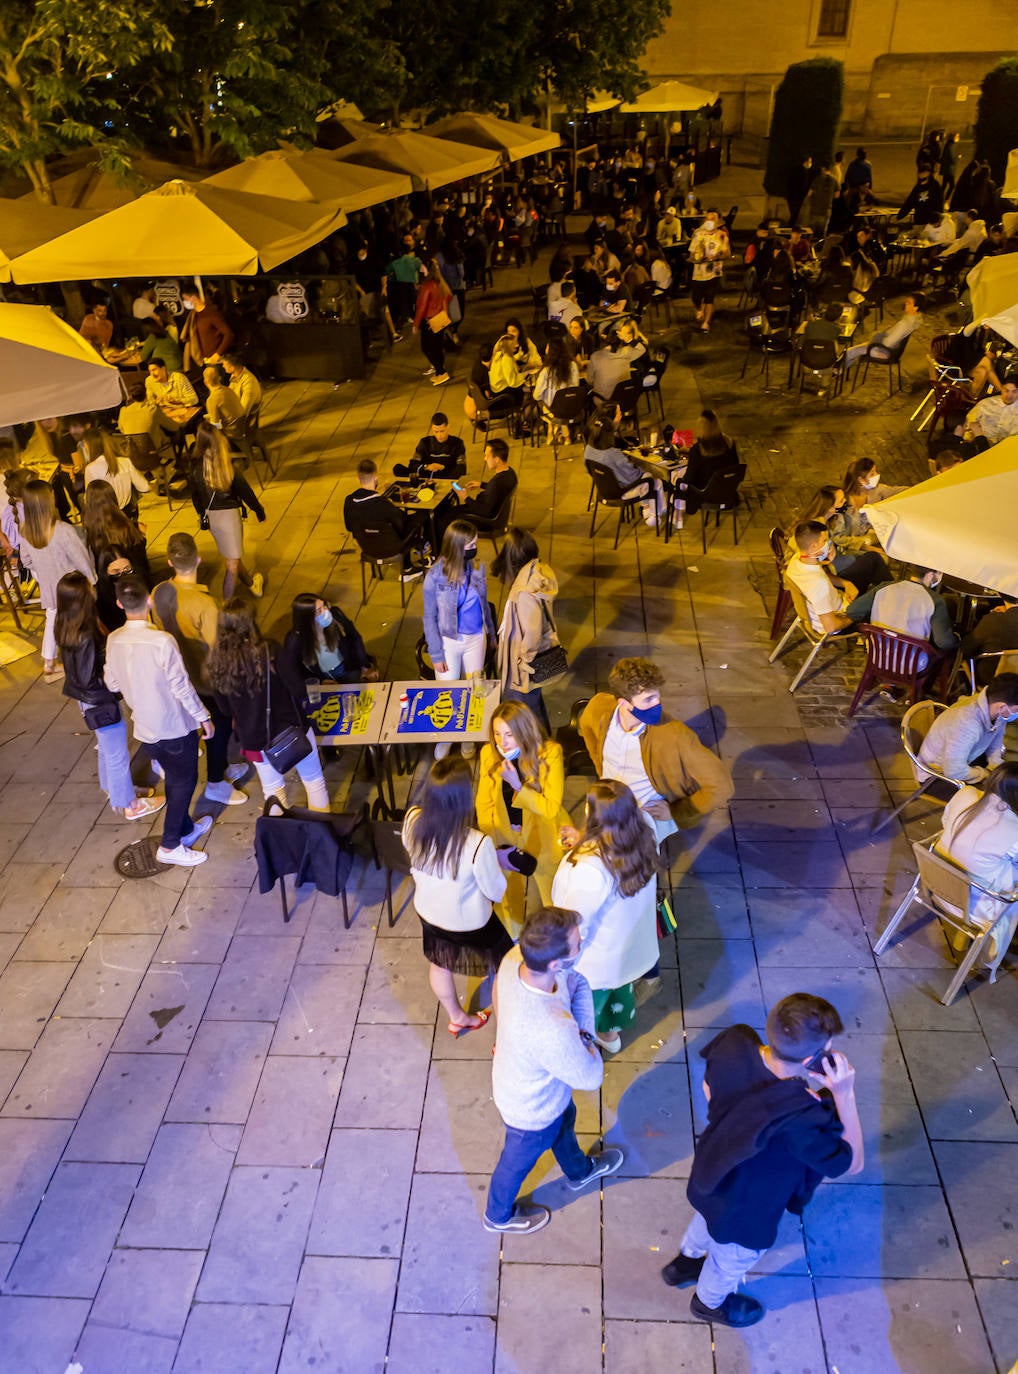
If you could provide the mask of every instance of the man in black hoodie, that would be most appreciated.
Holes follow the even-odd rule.
[[[862,1132],[854,1097],[854,1070],[842,1053],[831,1050],[832,1037],[844,1029],[836,1009],[824,999],[798,992],[777,1003],[766,1019],[767,1044],[747,1025],[737,1025],[720,1033],[700,1052],[706,1063],[704,1090],[709,1105],[708,1124],[696,1148],[686,1196],[696,1211],[682,1238],[679,1255],[661,1272],[665,1282],[674,1287],[697,1283],[689,1308],[696,1319],[733,1327],[751,1326],[765,1315],[762,1303],[735,1290],[745,1275],[774,1243],[783,1212],[801,1213],[823,1178],[860,1173],[864,1163]]]

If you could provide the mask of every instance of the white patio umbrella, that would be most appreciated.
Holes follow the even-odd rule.
[[[715,103],[719,92],[696,87],[677,81],[665,81],[638,95],[634,101],[623,103],[620,108],[622,113],[646,114],[691,112]]]
[[[883,548],[891,557],[941,571],[1018,598],[1018,562],[1013,515],[1018,501],[1018,437],[1010,437],[972,459],[884,501],[866,506],[867,517]]]
[[[1018,305],[1018,254],[1006,254],[984,258],[967,274],[966,285],[971,297],[973,320],[975,325],[989,321],[989,317],[1010,312]]]
[[[1012,149],[1009,154],[1006,168],[1004,188],[1001,193],[1004,198],[1012,200],[1018,200],[1018,149]]]
[[[119,405],[123,398],[119,370],[105,362],[86,340],[47,307],[2,303],[0,313],[0,427],[51,417],[105,409]]]

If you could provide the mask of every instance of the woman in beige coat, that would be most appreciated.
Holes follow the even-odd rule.
[[[558,585],[554,572],[539,559],[538,545],[530,531],[511,526],[507,531],[504,544],[492,565],[492,573],[510,587],[497,636],[497,658],[503,698],[522,702],[530,707],[547,732],[552,733],[540,686],[532,685],[532,664],[537,654],[559,643],[552,608]]]

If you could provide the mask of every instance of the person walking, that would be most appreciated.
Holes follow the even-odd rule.
[[[552,1217],[548,1207],[516,1200],[527,1175],[545,1151],[551,1149],[571,1190],[578,1191],[598,1179],[614,1174],[624,1162],[623,1151],[611,1147],[586,1156],[576,1140],[574,1090],[595,1091],[602,1085],[604,1066],[594,1042],[593,1004],[588,980],[574,967],[582,949],[578,913],[554,906],[543,906],[529,916],[520,935],[520,944],[504,956],[496,978],[498,1029],[492,1071],[492,1096],[505,1125],[505,1143],[491,1178],[483,1219],[485,1231],[533,1233],[546,1226]]]
[[[211,531],[218,551],[225,562],[223,600],[229,600],[233,595],[238,577],[256,598],[262,595],[265,581],[261,573],[250,574],[243,561],[243,520],[250,509],[261,523],[266,519],[265,511],[243,474],[235,470],[226,438],[213,426],[203,419],[199,424],[189,474],[191,497],[202,528]]]
[[[95,590],[83,573],[76,571],[62,575],[57,584],[54,632],[64,670],[63,694],[78,702],[85,725],[94,735],[98,759],[99,784],[113,809],[122,813],[127,820],[143,819],[156,813],[166,804],[163,798],[154,798],[152,791],[139,791],[133,784],[126,723],[122,714],[119,697],[106,686],[103,677],[106,635],[98,619]]]
[[[22,495],[20,514],[15,503],[15,515],[19,530],[19,553],[21,564],[29,570],[38,583],[41,609],[46,613],[42,644],[43,676],[46,682],[58,681],[64,673],[57,661],[57,646],[54,629],[57,610],[56,591],[58,581],[66,572],[77,571],[82,573],[90,584],[94,584],[96,577],[93,561],[81,536],[73,527],[61,521],[58,516],[54,491],[50,484],[37,478],[26,482]]]
[[[533,711],[547,732],[551,731],[550,721],[540,685],[533,685],[533,664],[538,654],[560,643],[551,607],[558,590],[557,578],[549,566],[540,560],[538,544],[530,531],[514,526],[508,529],[503,544],[491,566],[491,571],[509,588],[497,637],[497,658],[503,698],[524,703]]]
[[[219,613],[216,638],[207,663],[209,683],[219,698],[222,709],[229,714],[243,754],[255,766],[266,800],[273,796],[286,806],[285,780],[263,753],[269,743],[286,727],[294,727],[307,735],[310,751],[295,766],[307,794],[309,809],[329,812],[329,796],[315,737],[301,702],[293,698],[277,668],[278,646],[262,637],[248,602],[238,596],[226,602]]]
[[[120,506],[113,486],[105,480],[94,480],[85,489],[81,528],[96,568],[96,594],[99,616],[108,633],[123,625],[125,617],[117,602],[117,579],[125,573],[132,572],[150,586],[151,582],[145,537],[134,519]]]
[[[621,1031],[628,1030],[636,1016],[636,982],[646,977],[653,992],[659,983],[659,952],[656,920],[657,846],[652,821],[640,808],[629,786],[616,781],[599,781],[589,788],[585,801],[585,823],[581,832],[567,826],[562,839],[573,845],[559,865],[552,886],[552,902],[579,912],[583,945],[577,967],[592,988],[597,1045],[611,1056],[622,1048]]]
[[[428,570],[423,586],[425,638],[437,681],[451,681],[483,674],[488,637],[494,637],[494,626],[487,596],[485,565],[476,563],[478,530],[467,520],[453,520],[445,531],[439,557]],[[441,743],[435,746],[435,759],[444,758],[449,752],[450,744]],[[471,757],[476,749],[472,743],[461,746],[464,756]]]
[[[110,690],[121,694],[131,710],[134,735],[163,771],[166,802],[161,843],[156,854],[157,862],[190,868],[205,862],[208,856],[192,847],[212,828],[213,817],[191,818],[190,804],[198,782],[198,731],[208,741],[215,731],[211,716],[191,684],[179,649],[173,637],[149,623],[150,595],[144,581],[133,574],[123,574],[118,583],[118,600],[127,622],[108,637],[104,681]]]
[[[855,1071],[842,1052],[832,1050],[832,1039],[844,1029],[838,1011],[825,999],[797,992],[775,1004],[766,1018],[766,1045],[749,1025],[738,1024],[716,1035],[700,1053],[706,1062],[704,1091],[708,1104],[708,1123],[696,1147],[686,1195],[695,1212],[681,1239],[679,1254],[661,1271],[665,1283],[677,1287],[697,1284],[689,1306],[695,1319],[729,1327],[746,1327],[760,1321],[765,1309],[757,1299],[736,1291],[743,1278],[773,1245],[785,1210],[800,1216],[822,1179],[856,1175],[864,1168],[864,1147],[854,1088]]]
[[[450,378],[445,366],[445,331],[449,324],[448,305],[452,298],[452,293],[442,276],[439,266],[431,257],[425,264],[424,275],[418,290],[413,329],[420,337],[421,349],[430,366],[424,375],[436,386],[448,383]]]
[[[454,980],[456,974],[485,979],[494,973],[513,942],[492,908],[505,896],[506,882],[491,839],[476,828],[471,769],[462,758],[440,759],[432,764],[416,803],[407,811],[402,830],[402,840],[410,859],[415,888],[414,904],[422,926],[423,952],[429,967],[429,983],[448,1017],[448,1032],[455,1037],[485,1025],[491,1013],[487,1009],[472,1015],[461,1006]]]

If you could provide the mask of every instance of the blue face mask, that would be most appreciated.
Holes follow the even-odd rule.
[[[631,705],[630,709],[637,720],[647,725],[656,725],[660,724],[662,715],[662,706],[660,702],[653,706],[646,708],[638,708]]]
[[[331,610],[327,608],[324,610],[316,613],[315,618],[315,623],[318,627],[323,629],[332,624],[333,618]]]
[[[519,758],[521,751],[520,747],[517,746],[510,749],[506,750],[499,747],[499,752],[504,760],[512,762]]]

